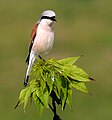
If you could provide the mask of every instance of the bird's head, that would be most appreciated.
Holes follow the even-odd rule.
[[[53,26],[54,22],[56,22],[56,15],[54,11],[50,10],[48,10],[44,11],[41,15],[40,22],[46,25]]]

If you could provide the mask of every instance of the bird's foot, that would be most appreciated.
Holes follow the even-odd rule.
[[[45,62],[45,58],[44,60],[39,54],[38,57],[42,60],[44,61],[42,62]]]

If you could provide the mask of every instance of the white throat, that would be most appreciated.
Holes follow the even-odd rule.
[[[41,25],[44,26],[48,26],[52,28],[53,30],[54,25],[54,21],[53,21],[49,19],[42,19],[40,22]]]

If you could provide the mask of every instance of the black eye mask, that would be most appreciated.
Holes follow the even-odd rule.
[[[56,21],[55,16],[50,17],[48,16],[43,16],[42,15],[41,20],[44,19],[49,19],[53,21]]]

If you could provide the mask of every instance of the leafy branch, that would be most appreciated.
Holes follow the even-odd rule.
[[[22,104],[24,104],[24,110],[30,99],[33,99],[38,108],[41,114],[45,107],[51,109],[54,114],[53,120],[61,120],[61,118],[57,115],[56,108],[56,104],[60,105],[63,111],[67,103],[69,107],[72,108],[72,88],[74,88],[82,92],[87,93],[89,92],[85,84],[87,82],[88,82],[93,79],[89,77],[89,76],[84,70],[80,68],[73,64],[79,59],[79,55],[78,57],[73,57],[60,60],[51,59],[46,61],[42,61],[41,59],[37,59],[37,62],[35,63],[30,76],[32,76],[30,82],[29,86],[20,91],[19,100],[15,108],[19,105]]]

